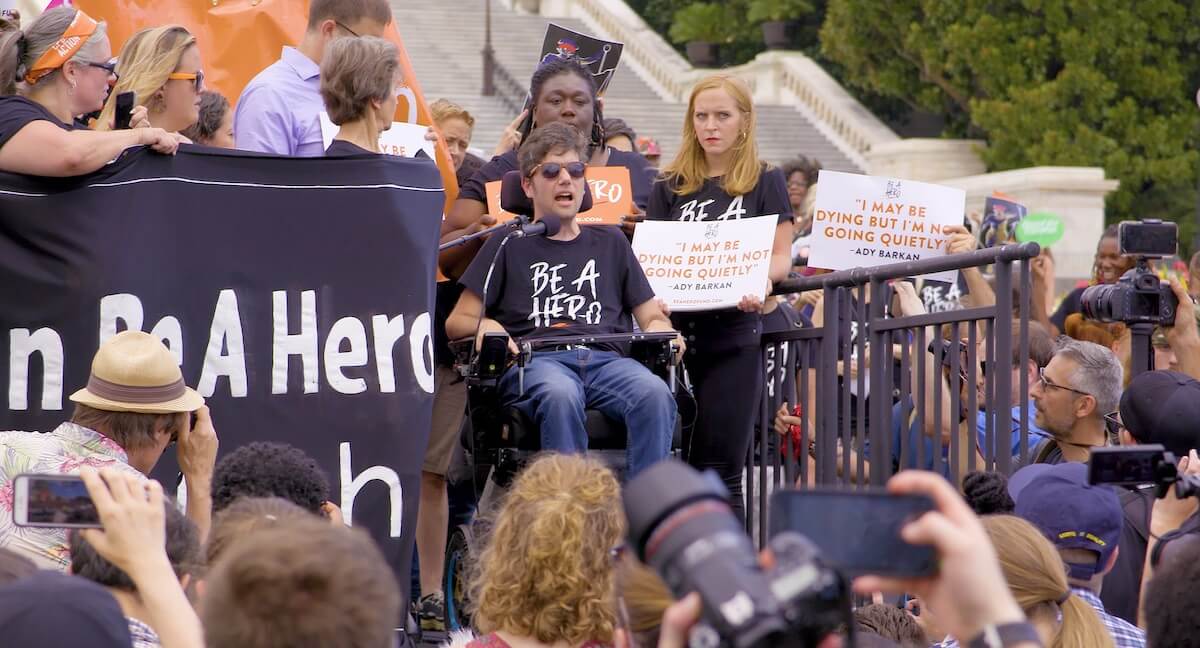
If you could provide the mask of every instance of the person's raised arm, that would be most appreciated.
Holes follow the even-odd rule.
[[[985,307],[994,305],[997,301],[994,292],[977,265],[960,270],[969,291],[965,301],[972,307]],[[944,231],[950,234],[947,244],[947,255],[961,254],[973,251],[979,246],[975,237],[966,227],[958,225],[946,227]]]
[[[1174,326],[1168,328],[1166,333],[1169,345],[1176,355],[1180,371],[1200,381],[1200,332],[1197,325],[1195,307],[1191,298],[1178,280],[1171,279],[1170,286],[1178,301]]]
[[[47,121],[32,121],[15,133],[0,149],[0,170],[21,174],[52,177],[67,177],[87,174],[100,169],[130,147],[149,144],[157,153],[174,154],[185,138],[158,128],[145,128],[100,132],[84,130],[67,131]]]
[[[162,648],[202,648],[204,644],[202,627],[199,619],[188,601],[166,553],[165,502],[161,485],[155,480],[145,481],[112,468],[103,468],[98,472],[90,467],[83,467],[80,473],[101,520],[104,529],[84,529],[80,533],[99,555],[126,573],[133,582],[149,617],[147,622],[158,636]]]
[[[1179,499],[1173,488],[1163,498],[1152,500],[1148,530],[1149,536],[1141,578],[1141,598],[1138,605],[1138,626],[1144,629],[1146,625],[1144,605],[1148,584],[1153,576],[1154,566],[1154,548],[1161,542],[1163,537],[1183,526],[1186,520],[1197,513],[1197,503],[1194,497]],[[1178,458],[1177,473],[1195,476],[1200,474],[1200,458],[1193,448],[1187,457]]]
[[[446,243],[462,236],[472,234],[496,224],[495,218],[487,213],[487,205],[471,198],[458,197],[441,225],[441,243]],[[481,247],[483,241],[478,240],[451,248],[439,253],[438,263],[443,274],[452,279],[460,278]]]
[[[208,406],[201,406],[195,413],[195,427],[190,426],[190,420],[182,426],[177,443],[177,459],[187,486],[187,517],[196,525],[201,542],[205,541],[211,526],[212,504],[211,494],[212,478],[219,444]]]

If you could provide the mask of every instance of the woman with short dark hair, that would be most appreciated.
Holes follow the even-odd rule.
[[[380,134],[390,128],[397,108],[398,90],[402,85],[397,46],[386,40],[369,36],[333,40],[327,47],[321,68],[321,92],[330,120],[341,128],[326,151],[326,156],[339,156],[382,153],[379,144]]]

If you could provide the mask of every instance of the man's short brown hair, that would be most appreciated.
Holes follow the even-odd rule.
[[[237,646],[241,648],[284,648],[294,646],[339,646],[345,648],[386,648],[392,645],[394,629],[401,613],[400,592],[392,572],[378,548],[364,532],[314,518],[310,520],[281,522],[277,527],[257,530],[254,534],[238,541],[211,567],[202,614],[207,646]]]
[[[391,8],[386,0],[312,0],[310,5],[307,29],[311,30],[316,29],[324,20],[333,20],[344,25],[351,25],[366,19],[385,25],[391,22],[392,18]]]
[[[118,412],[102,410],[83,404],[76,405],[70,422],[100,433],[109,438],[127,451],[133,451],[155,446],[155,433],[160,430],[165,430],[174,436],[181,421],[181,415],[177,413],[166,413],[160,414],[129,412]]]
[[[588,158],[587,154],[588,144],[583,135],[573,126],[559,122],[554,122],[534,130],[521,146],[518,152],[519,165],[523,177],[528,177],[535,167],[543,162],[548,155],[575,151],[578,155],[580,160],[586,162]]]
[[[383,100],[395,90],[396,74],[399,64],[397,47],[389,41],[371,36],[344,38],[335,40],[327,46],[321,67],[320,80],[320,92],[330,119],[335,124],[340,125],[360,119],[369,108],[371,100]]]

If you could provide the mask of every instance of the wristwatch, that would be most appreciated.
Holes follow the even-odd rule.
[[[1043,646],[1042,642],[1033,625],[1027,622],[1018,622],[997,625],[993,624],[986,625],[980,634],[966,644],[966,648],[1004,648],[1023,643],[1031,643],[1038,646]]]

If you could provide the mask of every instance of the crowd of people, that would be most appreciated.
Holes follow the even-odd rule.
[[[729,493],[729,516],[744,516],[743,480],[764,390],[775,383],[760,348],[764,332],[824,324],[821,292],[776,296],[776,285],[807,268],[820,162],[801,156],[778,167],[760,160],[752,91],[736,76],[716,73],[697,82],[689,96],[680,149],[666,162],[658,145],[618,118],[605,118],[594,75],[578,59],[550,57],[532,74],[528,103],[486,161],[471,152],[475,120],[466,108],[445,100],[432,102],[430,133],[448,149],[461,190],[441,225],[443,243],[494,227],[485,185],[516,174],[534,222],[553,223],[541,237],[486,236],[440,253],[435,330],[436,389],[417,514],[415,614],[424,629],[442,629],[444,561],[451,507],[448,482],[467,415],[467,389],[447,342],[502,334],[515,354],[515,340],[639,332],[672,334],[695,410],[685,423],[668,384],[616,344],[559,344],[501,377],[501,400],[536,424],[543,455],[523,469],[495,506],[477,513],[482,534],[468,579],[474,632],[450,637],[450,644],[482,648],[600,646],[681,648],[695,624],[721,605],[673,590],[628,548],[620,483],[672,455],[676,429],[683,428],[682,459],[713,474]],[[1200,290],[1200,257],[1192,260],[1190,282],[1169,282],[1181,308],[1154,336],[1157,370],[1133,375],[1131,327],[1086,319],[1078,288],[1058,303],[1052,254],[1033,259],[1028,359],[1014,347],[1012,359],[1011,425],[998,431],[1018,470],[1010,476],[966,471],[988,440],[986,416],[965,406],[985,403],[983,353],[965,353],[961,364],[912,363],[911,381],[932,384],[921,407],[939,416],[912,417],[913,396],[876,388],[894,414],[890,492],[928,495],[936,508],[903,527],[904,541],[934,547],[940,566],[933,577],[903,580],[864,575],[853,584],[866,603],[854,610],[855,628],[831,627],[819,645],[969,646],[1163,647],[1194,646],[1195,598],[1188,593],[1200,553],[1197,500],[1144,487],[1091,485],[1086,465],[1094,448],[1158,443],[1177,457],[1181,474],[1200,475],[1200,338],[1192,294]],[[315,460],[285,443],[251,443],[218,456],[217,429],[201,395],[187,386],[173,354],[152,334],[125,330],[100,345],[70,420],[45,433],[0,431],[0,637],[14,645],[211,646],[337,646],[377,648],[404,641],[402,588],[372,539],[344,518]],[[382,155],[379,136],[391,126],[404,85],[397,46],[382,37],[393,17],[386,0],[312,0],[305,34],[231,100],[206,88],[199,40],[181,25],[151,26],[134,34],[114,56],[104,23],[73,7],[54,8],[22,25],[0,24],[0,172],[74,177],[97,171],[133,146],[172,156],[186,143],[296,157]],[[629,243],[643,221],[704,221],[761,217],[775,224],[767,283],[731,309],[674,314],[657,299]],[[15,525],[12,480],[20,473],[79,474],[99,515],[99,529]],[[935,310],[996,305],[994,288],[979,268],[966,268],[959,287],[896,282],[894,316],[911,318]],[[628,168],[634,206],[617,227],[580,226],[588,167]],[[589,409],[624,424],[627,459],[619,472],[587,456]],[[1110,228],[1099,241],[1092,284],[1112,284],[1133,266]],[[811,390],[775,413],[775,431],[789,436],[817,406]],[[182,472],[178,502],[148,475],[171,448]],[[966,253],[979,245],[969,219],[948,231],[947,254]],[[958,355],[960,328],[928,332]],[[124,128],[117,99],[126,92],[136,99]],[[339,130],[327,147],[321,132],[322,112]],[[857,363],[845,357],[840,381],[853,380]],[[962,412],[949,412],[954,384],[961,388]]]

